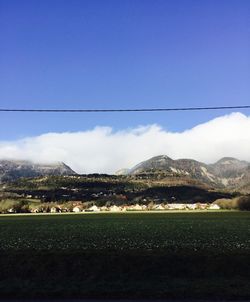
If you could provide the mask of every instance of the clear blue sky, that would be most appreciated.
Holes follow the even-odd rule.
[[[204,106],[250,104],[250,0],[73,0],[0,0],[0,107],[23,108],[118,108]],[[97,125],[104,126],[112,126],[116,130],[141,125],[157,123],[172,131],[180,131],[230,111],[216,111],[218,112],[102,114],[27,114],[0,113],[0,139],[13,139],[53,131],[76,131],[90,129]],[[250,111],[242,111],[248,115]]]

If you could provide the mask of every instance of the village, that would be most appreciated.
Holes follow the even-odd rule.
[[[93,213],[106,212],[130,212],[162,211],[183,211],[204,210],[219,210],[220,206],[216,204],[199,203],[191,204],[174,203],[168,204],[157,204],[143,205],[139,204],[131,205],[123,205],[119,206],[115,205],[107,206],[102,206],[92,205],[91,207],[85,208],[82,204],[78,203],[71,208],[63,205],[49,206],[46,208],[41,207],[39,208],[34,208],[30,209],[29,213],[65,213],[69,212],[74,213],[88,213],[95,212]],[[12,208],[8,210],[8,213],[15,213],[15,209]]]

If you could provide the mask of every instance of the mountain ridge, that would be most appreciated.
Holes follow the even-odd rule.
[[[13,181],[21,177],[32,177],[52,175],[66,175],[77,174],[69,166],[62,162],[48,163],[35,163],[30,161],[24,160],[8,160],[4,159],[0,161],[0,182]]]
[[[176,177],[186,177],[197,180],[216,188],[225,188],[236,189],[247,185],[250,181],[250,163],[246,161],[241,160],[231,157],[224,157],[212,164],[208,164],[192,159],[183,158],[175,160],[166,155],[158,155],[142,162],[136,165],[127,171],[128,175],[143,175],[147,174],[152,176],[162,174],[169,177],[173,176]]]
[[[207,164],[193,159],[183,158],[175,160],[166,155],[159,155],[141,162],[130,169],[122,169],[117,171],[116,175],[125,175],[128,177],[138,177],[164,179],[174,181],[175,179],[178,184],[192,182],[199,184],[203,184],[211,188],[222,189],[239,190],[245,192],[250,192],[250,163],[246,161],[237,159],[232,157],[224,157],[211,164]],[[36,163],[25,160],[4,160],[0,160],[0,183],[5,182],[14,181],[22,177],[33,177],[55,175],[53,176],[68,175],[79,175],[63,162],[47,163]]]

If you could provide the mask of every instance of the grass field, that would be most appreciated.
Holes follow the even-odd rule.
[[[239,299],[250,299],[250,212],[207,212],[181,213],[144,213],[53,215],[18,215],[0,217],[0,270],[0,290],[2,298],[140,298]]]

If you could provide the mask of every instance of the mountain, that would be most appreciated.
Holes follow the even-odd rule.
[[[117,172],[117,175],[127,175],[127,177],[137,178],[156,179],[163,184],[205,186],[217,189],[227,189],[240,191],[246,193],[250,193],[250,163],[246,161],[242,161],[231,157],[225,157],[212,164],[207,164],[191,159],[180,159],[174,160],[165,155],[159,155],[140,163],[131,169],[123,169]],[[0,160],[0,183],[3,182],[13,181],[22,177],[32,177],[52,175],[72,175],[76,174],[71,168],[62,162],[51,164],[39,164],[27,161],[11,160]]]
[[[176,177],[186,179],[192,179],[214,187],[235,189],[248,187],[250,183],[250,163],[248,162],[229,157],[225,157],[213,164],[207,164],[191,159],[182,159],[174,160],[165,155],[160,155],[140,163],[128,171],[128,175],[139,175],[152,177],[161,175],[167,177]]]
[[[62,162],[51,164],[41,164],[33,163],[29,161],[9,160],[0,160],[0,182],[11,181],[15,180],[21,177],[33,177],[51,175],[69,175],[76,174],[71,168]]]
[[[224,177],[229,178],[233,177],[233,178],[242,176],[242,171],[243,171],[248,168],[250,164],[249,163],[245,161],[241,161],[237,159],[230,157],[225,157],[221,159],[214,164],[211,165],[212,168],[215,174],[220,177]]]
[[[115,175],[119,176],[120,175],[128,175],[130,171],[129,169],[121,169],[117,171],[116,170]]]

